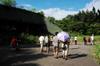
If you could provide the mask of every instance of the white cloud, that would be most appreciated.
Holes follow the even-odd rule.
[[[51,16],[49,17],[53,17],[57,20],[60,20],[68,15],[72,15],[78,13],[78,11],[68,10],[69,11],[58,8],[51,8],[47,9],[43,9],[39,11],[43,11],[46,17]]]
[[[34,7],[32,5],[28,4],[21,4],[16,6],[19,8],[26,9],[26,10],[30,10]]]
[[[100,9],[100,0],[92,0],[91,2],[86,4],[86,6],[81,10],[90,10],[88,11],[92,10],[93,6],[97,9],[95,10]]]
[[[68,15],[73,15],[78,13],[80,11],[76,11],[72,8],[68,8],[70,9],[65,10],[58,8],[51,8],[47,9],[43,9],[39,11],[43,11],[46,17],[50,16],[55,18],[56,20],[60,20]],[[86,4],[84,8],[80,9],[81,10],[86,10],[84,11],[89,10],[89,11],[92,10],[93,7],[95,7],[97,9],[95,10],[100,9],[100,0],[92,0],[91,2]]]

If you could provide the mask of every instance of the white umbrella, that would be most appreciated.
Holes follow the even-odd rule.
[[[69,39],[69,34],[66,32],[62,31],[63,32],[59,32],[57,35],[58,40],[59,40],[64,42]]]

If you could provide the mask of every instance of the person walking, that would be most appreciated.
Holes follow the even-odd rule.
[[[47,53],[49,53],[50,47],[49,41],[49,37],[47,36],[45,36],[44,41],[45,45],[45,49]]]
[[[64,42],[62,42],[62,55],[63,59],[67,60],[68,59],[68,55],[69,49],[70,39],[69,39]]]
[[[57,60],[58,56],[59,48],[59,44],[57,36],[58,32],[56,32],[54,37],[53,38],[52,42],[53,40],[53,48],[54,56]]]
[[[84,35],[83,39],[84,45],[87,45],[87,39]]]
[[[92,34],[90,38],[91,38],[91,45],[95,44],[94,43],[94,35]]]
[[[75,45],[77,45],[77,37],[76,36],[74,37]]]
[[[62,55],[63,59],[67,60],[68,58],[69,47],[70,41],[70,37],[68,33],[63,31],[61,33],[60,31],[57,35],[59,41],[62,45]]]
[[[90,46],[91,43],[91,39],[89,35],[88,37],[88,43]]]
[[[16,36],[12,36],[11,41],[10,43],[12,48],[15,48],[16,51],[18,48],[17,36],[16,38]]]
[[[40,51],[42,54],[43,50],[44,40],[44,36],[40,36],[39,38],[40,46]]]

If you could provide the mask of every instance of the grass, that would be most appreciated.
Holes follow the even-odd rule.
[[[100,44],[96,44],[93,49],[92,52],[93,50],[92,55],[100,65]]]
[[[95,39],[95,44],[100,44],[100,36],[96,36],[94,37]]]

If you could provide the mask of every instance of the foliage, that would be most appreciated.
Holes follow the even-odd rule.
[[[36,12],[36,9],[34,8],[31,9],[32,12]]]
[[[52,34],[55,35],[55,32],[59,32],[63,30],[56,25],[52,23],[49,23],[51,22],[47,19],[49,18],[46,18],[45,21],[46,26],[48,31]]]
[[[0,0],[0,3],[8,6],[15,6],[16,5],[16,1],[14,0]]]
[[[92,35],[90,34],[100,35],[100,30],[99,32],[100,28],[100,10],[98,10],[96,11],[94,7],[93,7],[92,11],[87,11],[89,10],[85,11],[79,11],[79,13],[74,15],[69,15],[64,18],[65,19],[60,20],[56,20],[52,17],[49,17],[48,19],[51,23],[55,24],[61,28],[63,30],[68,32],[73,33],[73,32],[79,34],[79,33],[85,35]]]
[[[55,20],[55,18],[51,17],[47,17],[48,21],[54,24]]]
[[[32,44],[37,43],[38,39],[38,37],[30,34],[28,33],[22,33],[21,35],[22,39],[22,43],[25,44]]]
[[[44,16],[44,12],[43,11],[41,11],[39,12],[38,13]]]

